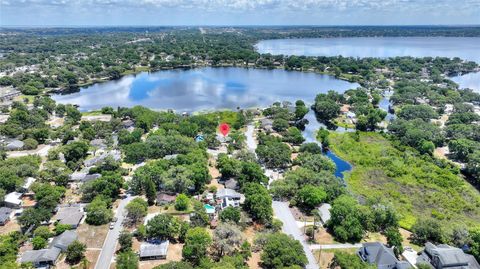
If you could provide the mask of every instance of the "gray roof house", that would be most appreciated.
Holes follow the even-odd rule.
[[[18,140],[14,139],[16,140],[12,140],[6,145],[6,149],[12,151],[19,150],[23,148],[25,142]]]
[[[1,207],[0,210],[0,226],[2,226],[6,224],[10,219],[10,216],[13,210],[9,208],[5,207]]]
[[[222,200],[221,205],[221,209],[225,208],[229,206],[238,207],[244,200],[245,199],[243,195],[239,193],[232,189],[224,188],[226,189],[219,189],[216,194],[216,199]]]
[[[69,245],[74,242],[77,238],[78,237],[76,232],[72,230],[68,230],[57,236],[53,239],[53,240],[50,245],[52,247],[58,248],[62,251],[66,251]]]
[[[327,203],[323,203],[322,205],[318,207],[318,210],[321,224],[324,225],[330,220],[331,216],[330,209],[331,209],[331,205]]]
[[[238,181],[232,178],[230,179],[226,180],[224,184],[225,188],[236,190],[239,189]]]
[[[89,174],[86,172],[75,172],[70,175],[70,181],[81,182],[87,182],[98,178],[102,175],[97,173],[93,174]]]
[[[20,262],[23,263],[32,263],[34,267],[39,268],[49,268],[55,264],[61,252],[60,248],[53,247],[52,248],[46,249],[26,251],[22,256]]]
[[[383,244],[379,242],[370,242],[361,244],[364,245],[359,249],[357,253],[361,260],[370,264],[376,264],[378,269],[406,269],[411,268],[410,264],[405,261],[399,261],[395,256],[392,249],[387,247]]]
[[[77,228],[79,225],[84,216],[84,212],[82,207],[78,205],[71,205],[73,206],[59,207],[57,208],[57,212],[53,219],[61,224],[67,224],[72,226],[72,228]]]
[[[169,241],[167,240],[162,241],[153,243],[145,242],[140,245],[140,249],[139,253],[140,259],[166,259],[169,245]]]
[[[429,265],[433,268],[438,269],[480,269],[480,266],[473,256],[464,253],[461,249],[447,245],[442,244],[437,246],[431,243],[427,242],[424,250],[418,258],[417,260],[417,264],[421,264],[421,263]]]

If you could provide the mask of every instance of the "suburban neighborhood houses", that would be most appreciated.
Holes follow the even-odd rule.
[[[59,269],[247,269],[410,269],[480,269],[480,92],[454,83],[451,76],[479,73],[480,67],[475,61],[450,57],[365,57],[285,55],[258,52],[257,45],[264,40],[287,40],[329,38],[413,37],[417,38],[480,35],[478,27],[339,27],[153,27],[0,29],[0,269],[52,268]]]

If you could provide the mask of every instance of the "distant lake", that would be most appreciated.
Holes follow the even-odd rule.
[[[438,56],[451,58],[455,57],[480,63],[480,37],[360,37],[356,38],[317,38],[264,40],[255,45],[257,49],[260,53],[280,54],[289,55],[322,56],[336,56],[341,55],[347,57],[374,57],[383,58],[401,56],[426,57],[429,56],[434,57]]]
[[[460,88],[468,88],[472,89],[477,92],[480,92],[480,72],[475,72],[477,73],[469,73],[464,75],[451,77],[450,79],[459,84]]]
[[[162,71],[125,76],[118,80],[95,84],[87,87],[81,88],[79,92],[62,95],[57,94],[52,96],[55,101],[65,104],[78,104],[81,111],[87,111],[99,109],[106,106],[110,106],[115,108],[119,106],[128,107],[139,105],[159,110],[173,109],[179,112],[187,111],[188,112],[223,109],[229,109],[257,107],[265,107],[276,101],[294,101],[301,99],[309,103],[313,101],[318,93],[334,90],[339,92],[358,87],[358,84],[337,79],[331,76],[312,73],[278,70],[247,69],[230,67],[222,68],[206,68]]]

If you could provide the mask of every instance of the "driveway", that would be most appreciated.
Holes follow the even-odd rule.
[[[362,247],[362,243],[352,244],[345,243],[347,244],[327,244],[323,245],[319,244],[314,244],[310,245],[310,249],[312,250],[329,249],[346,249],[355,248],[357,249]]]
[[[250,124],[248,125],[247,126],[247,130],[245,131],[246,141],[247,146],[248,150],[254,153],[257,147],[257,144],[254,138],[254,132],[255,128],[254,125]]]
[[[307,269],[318,269],[319,267],[315,258],[311,250],[299,228],[290,210],[287,202],[272,201],[274,203],[272,204],[275,216],[283,222],[283,226],[282,228],[283,232],[289,235],[293,236],[293,238],[297,240],[301,243],[308,260],[308,264],[306,266]]]
[[[109,269],[115,252],[118,238],[121,231],[123,227],[123,221],[125,217],[125,212],[124,208],[129,202],[135,198],[135,196],[128,196],[128,197],[120,201],[119,205],[116,212],[115,216],[117,220],[113,229],[109,230],[109,231],[103,245],[102,249],[95,266],[95,269]]]

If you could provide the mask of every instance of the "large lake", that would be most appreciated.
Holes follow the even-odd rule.
[[[475,72],[477,73],[469,73],[464,75],[451,77],[451,80],[459,84],[460,88],[468,88],[472,89],[477,92],[480,92],[480,72]]]
[[[438,56],[451,58],[456,57],[480,63],[480,37],[374,37],[359,37],[357,38],[317,38],[264,40],[259,42],[256,46],[257,50],[261,53],[281,54],[288,55],[323,56],[336,56],[341,55],[347,57],[375,57],[382,58],[400,56],[424,57],[429,56],[433,57]]]
[[[184,70],[172,70],[126,76],[118,80],[95,84],[87,87],[81,88],[79,92],[68,94],[51,96],[56,102],[67,104],[78,104],[81,111],[95,110],[107,106],[116,107],[120,106],[129,107],[140,105],[159,110],[173,109],[179,112],[186,112],[222,109],[230,109],[256,107],[265,107],[276,101],[294,101],[301,99],[309,103],[313,101],[316,94],[330,90],[341,92],[351,88],[357,88],[358,84],[337,79],[331,76],[312,73],[278,70],[268,70],[227,67],[225,68],[204,68]]]

